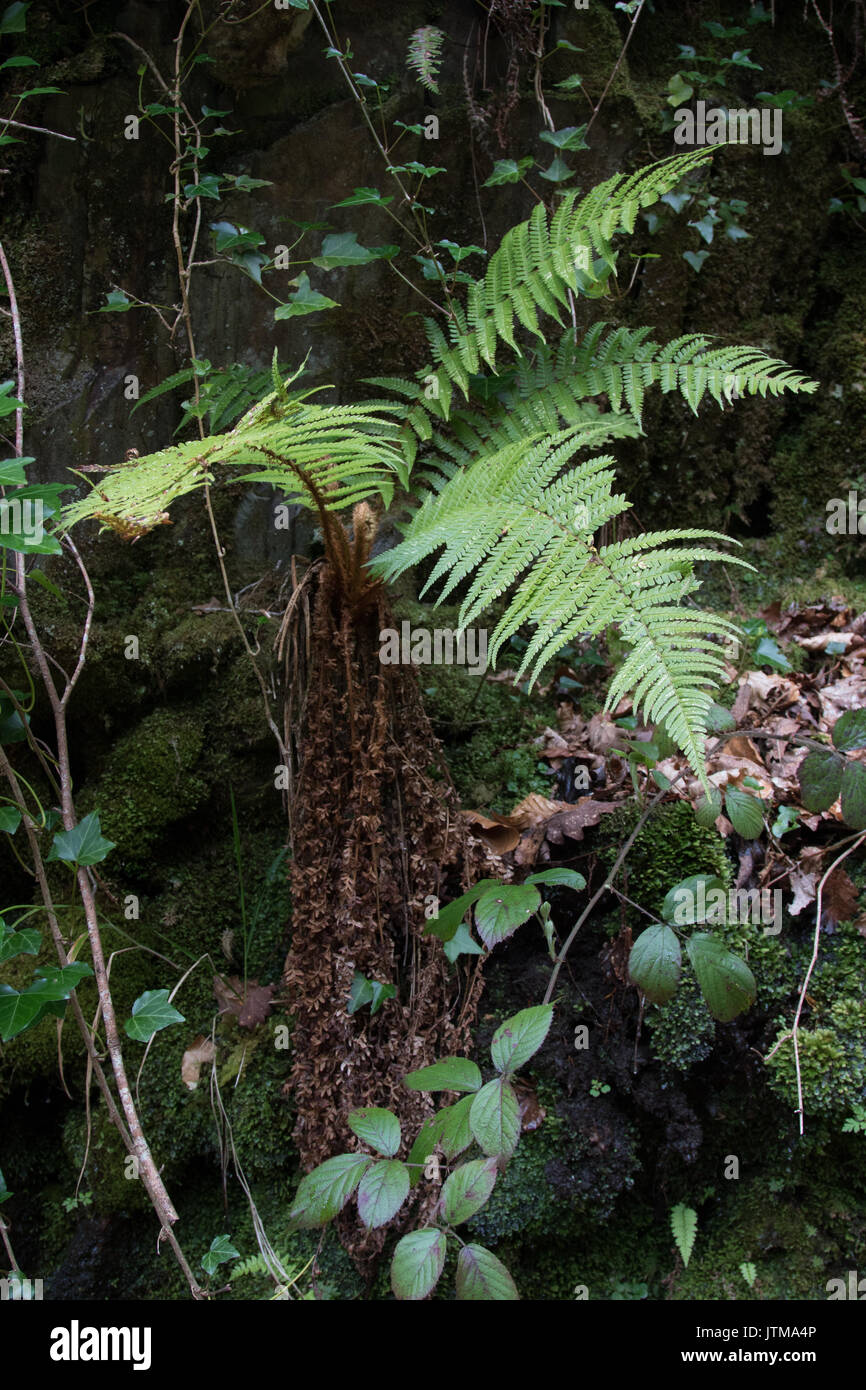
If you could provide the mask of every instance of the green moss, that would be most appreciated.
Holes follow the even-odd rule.
[[[807,1113],[844,1116],[850,1114],[854,1106],[866,1103],[866,1004],[860,999],[837,999],[821,1018],[826,1018],[825,1026],[800,1029],[798,1033],[799,1062],[804,1106]],[[785,1040],[766,1064],[771,1076],[770,1085],[796,1109],[798,1098],[793,1040]]]
[[[707,1008],[694,974],[689,970],[685,970],[674,997],[663,1006],[651,1005],[646,1009],[645,1022],[650,1031],[653,1055],[666,1066],[685,1073],[710,1055],[715,1037],[715,1023]]]
[[[207,785],[196,773],[204,742],[203,730],[198,720],[177,710],[159,709],[144,718],[134,730],[116,743],[98,786],[86,799],[97,803],[104,834],[116,843],[118,857],[135,861],[146,860],[169,828],[195,810],[207,794]]]
[[[667,891],[694,874],[717,875],[726,886],[731,883],[732,867],[726,855],[724,841],[715,830],[700,827],[689,804],[681,801],[665,805],[650,818],[637,837],[626,860],[627,873],[621,881],[622,890],[648,911],[659,914]],[[600,856],[606,869],[610,867],[641,814],[640,808],[633,802],[628,802],[618,811],[602,820],[598,840]],[[636,924],[644,924],[647,919],[635,916]]]
[[[700,1212],[698,1235],[689,1266],[677,1274],[672,1296],[677,1300],[825,1300],[826,1282],[838,1260],[847,1258],[851,1243],[863,1223],[849,1192],[836,1190],[813,1174],[810,1184],[788,1194],[778,1184],[766,1179],[727,1183],[719,1202]],[[746,1261],[756,1264],[757,1281],[750,1291],[739,1272],[739,1264]]]

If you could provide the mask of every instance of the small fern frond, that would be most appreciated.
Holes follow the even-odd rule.
[[[615,459],[599,455],[568,469],[577,450],[591,448],[609,433],[610,416],[598,421],[511,443],[457,473],[423,501],[400,544],[374,562],[373,568],[390,579],[442,549],[423,592],[443,579],[439,602],[472,576],[458,616],[461,629],[472,623],[485,609],[508,594],[507,605],[489,642],[490,661],[525,622],[535,627],[518,674],[530,669],[530,683],[563,645],[579,635],[589,637],[616,623],[630,649],[610,688],[606,707],[612,707],[627,691],[648,720],[663,723],[699,774],[704,776],[702,740],[712,696],[708,686],[718,682],[725,666],[720,642],[738,629],[722,618],[685,607],[684,600],[700,586],[691,569],[699,561],[733,558],[695,542],[728,539],[714,531],[674,530],[645,535],[601,547],[594,545],[594,533],[631,506],[623,495],[612,493]]]
[[[418,79],[425,88],[438,95],[439,91],[437,80],[441,59],[441,50],[445,37],[443,31],[434,26],[425,26],[415,31],[410,37],[407,58],[407,66],[415,72]]]

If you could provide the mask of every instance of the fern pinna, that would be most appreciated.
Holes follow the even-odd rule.
[[[723,556],[703,542],[727,539],[711,530],[670,530],[597,546],[594,535],[631,505],[614,491],[615,459],[597,450],[608,441],[640,433],[645,392],[653,385],[681,394],[695,413],[707,393],[721,406],[749,394],[815,391],[816,384],[754,347],[717,345],[698,333],[661,345],[651,340],[649,331],[597,323],[579,337],[572,321],[573,296],[601,298],[616,267],[615,235],[632,232],[639,210],[653,204],[711,156],[697,149],[602,183],[581,199],[570,191],[551,214],[540,203],[529,219],[508,231],[482,277],[468,285],[464,306],[453,300],[447,335],[437,322],[425,321],[434,361],[413,380],[373,379],[389,399],[344,406],[319,405],[274,377],[275,391],[251,409],[229,433],[175,446],[111,471],[91,494],[65,511],[65,524],[92,516],[124,534],[140,534],[159,522],[173,499],[221,476],[272,482],[321,514],[378,494],[387,506],[396,484],[411,489],[419,503],[399,545],[372,563],[379,576],[391,578],[441,549],[427,587],[444,578],[440,599],[468,580],[459,621],[465,627],[495,601],[505,601],[490,647],[491,659],[524,623],[535,629],[519,671],[533,676],[567,640],[617,624],[629,650],[608,692],[608,708],[631,690],[635,709],[665,727],[703,779],[703,742],[713,686],[723,670],[721,640],[737,630],[729,622],[686,603],[698,587],[694,563]],[[539,314],[560,325],[558,338],[542,329]]]

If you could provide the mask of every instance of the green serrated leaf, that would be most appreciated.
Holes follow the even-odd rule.
[[[763,814],[762,803],[748,792],[736,787],[726,789],[724,800],[726,814],[737,832],[745,839],[752,840],[759,836],[763,827]]]
[[[475,923],[479,936],[489,949],[509,937],[538,910],[541,900],[538,891],[532,886],[499,884],[497,888],[488,890],[479,898],[475,908]]]
[[[725,885],[717,875],[698,874],[689,877],[668,891],[662,906],[662,918],[676,926],[691,925],[708,919],[700,909],[706,906],[709,895],[725,891]]]
[[[478,1244],[467,1244],[461,1248],[458,1258],[456,1277],[456,1288],[458,1301],[519,1301],[519,1294],[507,1267],[491,1252]]]
[[[822,752],[817,750],[808,754],[799,767],[798,774],[802,802],[808,811],[819,812],[829,809],[840,795],[844,765],[844,760],[832,751]]]
[[[745,962],[729,951],[721,940],[706,933],[695,933],[687,941],[687,951],[711,1015],[720,1022],[728,1022],[754,1004],[757,993],[754,977]]]
[[[677,988],[681,973],[681,950],[676,936],[669,926],[658,924],[645,929],[631,948],[628,965],[629,977],[647,996],[653,1003],[662,1004],[672,997]]]
[[[393,1158],[388,1158],[375,1163],[363,1174],[358,1189],[358,1210],[362,1223],[369,1229],[375,1229],[385,1224],[395,1216],[406,1199],[410,1189],[410,1175],[405,1163]]]
[[[580,891],[586,887],[586,880],[580,873],[564,868],[554,868],[531,875],[524,882],[530,885],[565,886]]]
[[[475,1095],[470,1093],[449,1107],[445,1107],[436,1117],[437,1128],[437,1141],[446,1159],[451,1161],[468,1148],[473,1140],[470,1118]]]
[[[549,1031],[553,1014],[553,1005],[539,1005],[521,1011],[504,1022],[495,1032],[491,1045],[491,1057],[494,1065],[501,1074],[511,1074],[524,1065],[541,1047]]]
[[[705,797],[700,798],[695,807],[695,814],[698,824],[705,829],[712,829],[722,810],[722,797],[717,788],[712,787],[709,798]]]
[[[444,1232],[433,1228],[426,1228],[403,1237],[396,1246],[391,1267],[391,1286],[396,1298],[402,1301],[419,1301],[427,1297],[438,1281],[443,1269],[446,1255],[446,1236]]]
[[[403,1084],[412,1090],[433,1092],[443,1090],[463,1092],[477,1092],[482,1084],[482,1074],[476,1064],[468,1059],[456,1057],[439,1060],[433,1064],[410,1073],[405,1076]]]
[[[443,1216],[448,1225],[457,1226],[466,1221],[486,1204],[495,1186],[498,1171],[496,1158],[486,1158],[472,1161],[462,1165],[449,1175],[443,1186],[440,1201]]]
[[[342,1210],[358,1186],[364,1174],[373,1162],[369,1155],[352,1153],[339,1155],[324,1162],[301,1180],[289,1216],[292,1226],[302,1229],[314,1228],[325,1224]]]
[[[469,1115],[472,1134],[485,1154],[505,1159],[510,1158],[516,1148],[520,1132],[519,1105],[515,1093],[505,1078],[500,1077],[486,1084],[473,1098]]]
[[[860,762],[849,761],[844,769],[841,786],[841,808],[843,819],[852,829],[859,830],[866,829],[866,767]]]
[[[385,1157],[393,1157],[399,1149],[401,1140],[401,1130],[398,1118],[389,1110],[376,1107],[367,1107],[354,1110],[348,1115],[348,1124],[355,1134]]]
[[[845,711],[837,720],[832,732],[832,738],[835,748],[842,752],[849,752],[866,746],[866,708],[858,708]]]

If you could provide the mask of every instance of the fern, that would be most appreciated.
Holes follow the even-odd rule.
[[[188,385],[199,377],[199,400],[197,405],[194,398],[183,402],[184,413],[174,432],[178,435],[194,418],[207,418],[210,434],[217,434],[233,423],[243,411],[263,398],[272,383],[272,373],[268,370],[258,370],[237,363],[211,372],[209,363],[198,362],[193,366],[173,374],[148,391],[136,402],[132,412],[169,391]],[[287,371],[289,366],[283,365],[282,370]]]
[[[679,1202],[670,1212],[670,1221],[672,1233],[678,1250],[683,1260],[684,1265],[687,1266],[693,1249],[697,1233],[698,1219],[696,1211]]]
[[[424,87],[438,95],[439,91],[437,80],[439,67],[441,62],[441,49],[445,36],[441,30],[434,26],[425,26],[413,32],[410,38],[407,59],[407,66],[413,70]]]
[[[704,546],[671,544],[727,538],[706,530],[673,530],[640,536],[597,548],[593,533],[629,508],[627,498],[612,492],[615,460],[609,455],[595,456],[563,472],[578,450],[591,447],[610,435],[611,421],[603,416],[599,421],[512,443],[484,457],[484,466],[460,470],[436,492],[429,492],[400,544],[373,562],[374,569],[390,580],[438,550],[443,550],[421,594],[447,575],[437,601],[442,601],[463,581],[473,576],[460,609],[459,626],[464,629],[514,585],[514,590],[488,644],[491,663],[503,645],[525,622],[535,626],[518,674],[531,668],[530,681],[560,648],[579,634],[592,635],[617,622],[631,648],[608,692],[608,708],[632,688],[635,708],[643,710],[648,721],[662,722],[696,768],[704,764],[701,743],[712,698],[706,686],[724,673],[721,641],[738,630],[722,618],[682,606],[698,584],[690,569],[698,561],[729,557]]]
[[[89,515],[132,539],[166,519],[169,503],[221,476],[230,481],[268,481],[320,513],[345,508],[376,493],[388,504],[396,483],[421,497],[402,543],[374,564],[387,579],[441,550],[428,585],[444,580],[440,599],[468,581],[459,621],[464,627],[492,603],[505,600],[490,646],[491,659],[524,623],[535,627],[520,669],[535,678],[546,662],[571,638],[617,624],[629,648],[607,694],[610,707],[628,692],[647,719],[664,725],[703,779],[703,745],[712,687],[724,671],[720,641],[738,630],[731,623],[686,605],[698,587],[692,566],[722,556],[704,543],[726,539],[709,530],[671,530],[596,546],[594,535],[631,505],[613,490],[615,459],[597,452],[608,441],[639,434],[646,391],[653,385],[681,395],[695,413],[708,394],[722,407],[743,395],[814,391],[817,384],[754,347],[719,345],[702,334],[688,334],[664,346],[650,339],[650,329],[595,324],[576,342],[571,320],[571,296],[601,297],[617,261],[612,238],[632,231],[638,214],[712,157],[701,148],[605,181],[582,198],[570,191],[551,215],[540,203],[529,219],[507,232],[481,279],[468,283],[465,305],[454,302],[448,325],[426,321],[434,361],[416,380],[374,379],[390,400],[325,407],[309,400],[314,391],[287,393],[298,371],[245,414],[229,433],[179,445],[113,470],[90,495],[64,511],[67,526]],[[438,48],[429,28],[413,35],[414,66],[430,81]],[[542,318],[560,323],[559,342],[549,343]]]
[[[330,511],[346,508],[376,493],[388,504],[392,498],[395,481],[408,484],[408,471],[400,444],[400,423],[388,416],[401,413],[395,404],[373,402],[348,406],[321,406],[307,401],[312,389],[281,399],[275,391],[250,409],[230,433],[182,443],[113,469],[85,498],[70,505],[63,514],[66,527],[90,516],[123,534],[142,534],[161,521],[172,502],[215,481],[219,467],[228,470],[225,481],[266,481],[278,485],[289,497],[314,509],[322,500]]]

